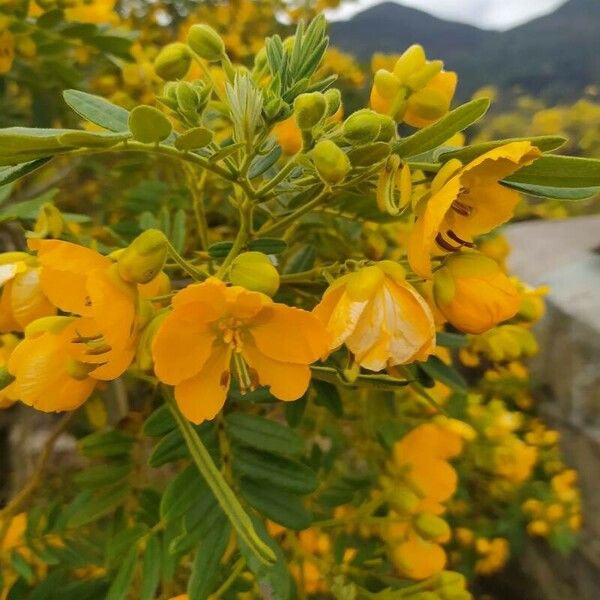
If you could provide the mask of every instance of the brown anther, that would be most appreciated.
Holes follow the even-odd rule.
[[[86,354],[93,356],[98,355],[100,355],[108,352],[112,350],[112,346],[106,344],[97,348],[91,348],[87,350],[86,349]]]
[[[460,250],[461,246],[456,247],[447,242],[443,237],[442,233],[438,233],[435,239],[436,243],[443,249],[449,252],[455,252]]]
[[[230,375],[229,371],[223,371],[220,377],[219,383],[221,387],[228,387],[229,383]]]
[[[470,248],[474,248],[475,244],[471,242],[468,242],[460,238],[456,233],[451,230],[447,230],[446,235],[452,240],[462,245]]]
[[[473,211],[472,207],[457,200],[452,203],[451,207],[454,211],[463,216],[467,216],[467,217],[471,215]]]

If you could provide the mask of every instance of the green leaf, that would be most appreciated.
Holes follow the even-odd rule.
[[[305,507],[300,497],[289,492],[271,488],[259,482],[244,478],[240,482],[240,491],[245,500],[261,514],[273,521],[294,530],[301,530],[309,527],[312,521],[312,515]]]
[[[277,238],[269,238],[265,237],[251,240],[247,245],[248,250],[261,252],[265,254],[279,254],[283,252],[287,249],[287,244],[284,240]]]
[[[241,555],[245,558],[247,566],[255,576],[260,588],[263,597],[281,600],[289,600],[291,597],[291,577],[289,573],[287,559],[281,548],[269,535],[263,523],[254,515],[252,519],[255,529],[260,538],[272,549],[276,557],[276,562],[272,565],[266,565],[257,560],[249,549],[242,541],[238,541],[238,545]]]
[[[294,254],[289,259],[285,265],[284,272],[286,274],[299,273],[310,269],[314,266],[316,257],[316,250],[313,244],[307,244],[298,248]]]
[[[339,391],[335,385],[326,381],[313,380],[311,384],[316,393],[315,402],[318,405],[326,408],[336,417],[342,417],[344,413],[341,399]]]
[[[572,201],[585,200],[591,198],[600,193],[600,186],[594,187],[571,188],[533,185],[529,184],[504,181],[503,185],[529,195],[549,199]]]
[[[179,430],[176,429],[171,431],[157,443],[147,460],[150,467],[157,468],[163,465],[189,456],[189,453]]]
[[[134,445],[135,439],[131,434],[117,430],[112,430],[105,432],[95,432],[79,440],[79,448],[84,455],[90,457],[112,457],[125,455],[129,453]]]
[[[211,258],[224,258],[227,256],[233,245],[233,242],[229,241],[222,241],[210,245],[208,249],[208,253]]]
[[[348,157],[353,167],[367,166],[372,165],[385,159],[390,153],[390,144],[383,142],[374,142],[374,143],[358,146],[351,149],[348,153]]]
[[[282,153],[282,147],[276,144],[266,155],[260,155],[254,158],[254,159],[250,165],[247,175],[250,180],[264,173],[277,162]]]
[[[532,164],[522,168],[512,175],[504,180],[507,183],[513,183],[562,188],[589,188],[600,187],[600,160],[585,158],[547,155],[539,158]]]
[[[71,89],[63,91],[63,96],[67,104],[81,117],[105,129],[115,132],[128,132],[128,125],[129,111],[121,107],[116,105],[101,97],[81,91]]]
[[[0,186],[6,185],[19,179],[35,171],[48,163],[51,159],[49,156],[14,166],[10,166],[0,167]]]
[[[184,209],[180,208],[175,213],[173,219],[171,230],[171,237],[170,235],[171,242],[175,249],[181,254],[184,250],[186,238],[186,213]]]
[[[176,423],[172,416],[171,412],[166,404],[162,404],[147,418],[143,425],[143,431],[146,436],[153,437],[161,437],[167,434],[176,428]]]
[[[191,423],[182,415],[169,390],[165,392],[167,400],[194,462],[235,530],[239,538],[244,540],[252,549],[258,559],[270,564],[275,561],[275,557],[271,549],[267,546],[257,537],[249,517],[242,507],[237,497],[215,465],[211,457]]]
[[[207,488],[204,481],[195,465],[191,464],[169,482],[163,494],[160,505],[160,515],[162,519],[166,521],[176,519],[182,515],[203,495],[210,492]]]
[[[68,526],[75,528],[80,527],[94,521],[111,512],[121,505],[129,493],[129,486],[119,482],[117,485],[109,488],[105,488],[91,495],[89,489],[76,496],[69,508],[74,510],[68,517]]]
[[[190,600],[207,600],[214,587],[219,568],[220,561],[224,554],[230,539],[231,529],[227,521],[223,519],[213,526],[206,537],[201,543],[196,553],[189,581],[188,582],[187,591]]]
[[[133,547],[137,542],[148,530],[145,525],[138,524],[125,529],[121,530],[108,541],[108,546],[106,554],[106,561],[110,567],[114,567],[121,563],[123,557],[129,549]]]
[[[448,347],[453,348],[458,348],[467,346],[470,343],[466,335],[446,332],[437,332],[436,337],[436,343],[440,346]]]
[[[286,426],[271,420],[255,415],[239,413],[230,413],[225,419],[228,434],[235,441],[242,445],[272,453],[293,456],[302,456],[304,452],[304,440],[298,433]]]
[[[543,152],[555,150],[559,148],[567,142],[566,138],[559,136],[536,136],[534,137],[522,137],[510,138],[485,142],[454,150],[442,152],[436,157],[443,162],[453,159],[457,159],[464,163],[468,163],[483,154],[491,150],[509,143],[528,141],[538,148]]]
[[[87,39],[86,42],[91,45],[104,52],[109,53],[126,60],[133,60],[130,51],[132,43],[132,40],[125,37],[114,35],[98,35]]]
[[[234,452],[234,460],[233,465],[236,472],[241,476],[257,482],[262,482],[266,485],[302,495],[311,493],[317,489],[318,481],[314,472],[309,467],[298,461],[269,453],[240,448]]]
[[[25,580],[28,584],[32,584],[35,578],[34,572],[32,566],[25,560],[20,552],[16,550],[13,550],[10,555],[10,561],[11,565],[17,574]]]
[[[197,127],[188,130],[177,137],[174,143],[175,147],[180,150],[187,151],[202,148],[209,144],[213,138],[213,133],[209,129],[202,127]]]
[[[143,558],[139,600],[153,600],[160,581],[160,573],[161,553],[160,542],[155,534],[149,538],[145,548]]]
[[[128,126],[135,140],[145,144],[153,144],[161,142],[167,139],[170,135],[172,131],[172,125],[169,119],[159,110],[152,106],[146,105],[138,105],[130,112],[128,120]]]
[[[419,366],[429,377],[446,385],[455,391],[462,393],[467,393],[468,389],[467,383],[461,375],[451,366],[445,363],[436,356],[431,355],[426,362],[419,363]]]
[[[132,466],[128,461],[128,463],[113,465],[98,465],[90,466],[79,472],[74,477],[75,483],[81,487],[93,489],[115,483],[125,478],[131,472]]]
[[[469,102],[451,111],[437,121],[393,145],[392,151],[402,157],[410,157],[433,149],[442,144],[458,132],[463,130],[480,119],[488,110],[490,103],[488,98],[480,98]]]
[[[127,554],[116,574],[110,586],[105,600],[125,600],[132,583],[138,558],[137,554],[137,550],[134,546]]]

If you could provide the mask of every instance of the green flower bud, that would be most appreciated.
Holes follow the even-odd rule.
[[[165,80],[173,80],[183,78],[188,72],[191,65],[192,58],[188,46],[180,42],[169,44],[160,50],[154,61],[154,69],[157,75]]]
[[[269,259],[267,255],[256,251],[241,253],[234,260],[231,266],[229,274],[229,279],[234,285],[238,285],[252,291],[260,292],[266,295],[271,296],[275,294],[279,287],[280,277],[278,272]]]
[[[415,529],[424,539],[439,542],[445,542],[450,538],[451,532],[450,528],[446,521],[440,517],[431,513],[421,513],[416,519],[414,523]]]
[[[177,82],[167,82],[164,86],[162,96],[158,96],[157,99],[164,104],[169,108],[176,111],[178,107],[176,90],[177,92]]]
[[[200,102],[200,98],[193,84],[185,81],[181,81],[177,84],[176,91],[176,96],[179,110],[184,113],[196,113],[199,107]]]
[[[350,141],[358,143],[368,143],[374,141],[379,135],[381,126],[380,115],[369,109],[361,109],[348,117],[344,123],[343,128],[344,136]]]
[[[118,257],[117,263],[119,276],[126,282],[137,283],[147,283],[156,277],[163,267],[167,256],[168,248],[168,243],[164,233],[156,229],[149,229],[138,236]]]
[[[326,113],[327,116],[332,116],[337,113],[341,105],[341,92],[336,88],[329,88],[324,94],[327,106]]]
[[[171,134],[172,126],[168,118],[159,110],[151,106],[146,105],[142,105],[134,108],[130,113],[128,122],[130,130],[135,140],[144,143],[157,143],[164,140]]]
[[[303,130],[308,130],[318,124],[325,115],[327,107],[325,96],[319,92],[301,94],[294,100],[294,114],[299,127]]]
[[[391,140],[395,137],[396,133],[396,122],[391,117],[384,115],[379,115],[380,121],[380,129],[378,137],[377,136],[376,141],[384,141],[386,142]]]
[[[324,140],[317,143],[313,151],[313,161],[318,172],[322,180],[328,184],[333,185],[342,181],[345,177],[351,167],[350,161],[347,156],[335,143],[330,140]]]
[[[213,28],[205,24],[196,24],[191,27],[187,36],[187,43],[192,50],[200,57],[210,62],[215,62],[220,60],[225,54],[225,46],[223,40]]]

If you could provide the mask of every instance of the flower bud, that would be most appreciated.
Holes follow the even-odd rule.
[[[294,114],[299,127],[303,130],[308,130],[318,124],[325,115],[327,107],[327,103],[324,95],[319,92],[312,92],[298,95],[294,102]]]
[[[426,61],[426,57],[425,52],[422,46],[418,44],[414,44],[407,49],[396,62],[392,73],[403,83],[405,83],[408,76],[417,71],[425,65]]]
[[[142,331],[139,340],[136,358],[136,364],[141,371],[146,372],[152,371],[154,364],[152,352],[152,343],[157,332],[161,324],[169,313],[169,310],[161,310],[155,314]]]
[[[159,110],[151,106],[146,105],[142,105],[134,108],[130,113],[128,122],[129,128],[135,140],[144,143],[157,143],[164,140],[171,134],[172,126],[168,118]]]
[[[229,279],[234,285],[238,285],[252,291],[257,291],[269,296],[273,295],[278,291],[280,280],[279,273],[265,254],[255,251],[241,253],[234,260],[230,268]]]
[[[147,283],[156,277],[163,267],[167,256],[168,248],[168,243],[164,233],[156,229],[149,229],[141,234],[119,255],[117,263],[119,276],[126,282],[143,284]]]
[[[330,140],[324,140],[317,143],[313,151],[313,160],[316,168],[322,180],[330,185],[337,184],[343,180],[351,167],[350,161],[347,156],[335,143]]]
[[[336,88],[329,88],[324,94],[327,106],[326,113],[328,117],[335,115],[341,106],[341,95],[340,91]]]
[[[412,491],[407,488],[395,490],[390,496],[389,500],[390,504],[394,509],[403,514],[412,513],[417,507],[421,499]]]
[[[407,101],[407,110],[411,112],[416,118],[431,121],[438,119],[447,113],[450,105],[450,99],[438,90],[430,88],[425,88],[416,92],[409,97]]]
[[[381,127],[380,115],[373,111],[368,109],[361,109],[348,117],[344,123],[343,128],[344,135],[348,141],[364,144],[375,141],[379,135]]]
[[[34,231],[27,234],[28,237],[43,238],[49,237],[54,238],[60,237],[64,227],[64,220],[59,210],[51,203],[47,202],[42,205],[38,214],[38,217],[34,226]]]
[[[420,536],[427,540],[436,542],[445,543],[450,539],[451,531],[449,526],[444,519],[431,513],[422,513],[415,519],[414,524],[416,530]]]
[[[413,90],[418,90],[422,88],[442,70],[443,66],[443,62],[439,60],[435,60],[427,63],[419,69],[408,76],[406,80],[407,85]]]
[[[400,80],[392,73],[384,69],[380,69],[375,73],[374,80],[374,85],[379,95],[385,99],[393,99],[398,92],[401,86]]]
[[[187,36],[187,43],[192,50],[200,57],[210,62],[219,61],[225,54],[225,46],[223,40],[215,30],[206,24],[196,24],[191,27]]]
[[[467,333],[479,334],[484,332],[501,322],[511,318],[517,313],[520,302],[520,293],[495,261],[477,252],[462,252],[447,257],[442,267],[434,273],[433,286],[433,294],[436,305],[445,318],[458,329]]]
[[[192,59],[188,45],[178,42],[169,44],[160,50],[154,61],[154,69],[157,75],[165,80],[173,80],[183,78],[188,73]]]

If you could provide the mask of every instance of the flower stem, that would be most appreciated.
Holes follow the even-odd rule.
[[[276,558],[273,552],[258,536],[249,517],[211,458],[206,448],[192,425],[181,413],[169,388],[163,388],[163,394],[187,445],[193,460],[199,471],[206,481],[212,492],[240,538],[251,550],[259,561],[265,564],[271,564],[275,562]]]

